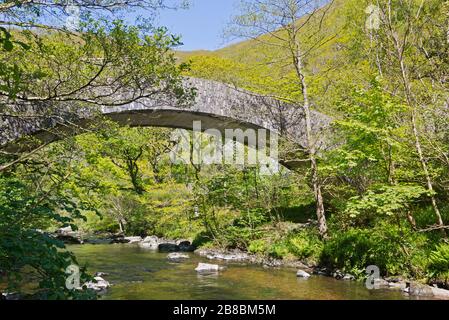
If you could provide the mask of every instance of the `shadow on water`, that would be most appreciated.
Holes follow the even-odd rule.
[[[217,274],[197,274],[194,269],[199,262],[207,262],[202,258],[192,254],[189,259],[180,263],[169,262],[164,254],[142,249],[137,246],[127,245],[86,245],[82,246],[72,246],[68,248],[76,254],[80,263],[87,263],[90,272],[104,272],[108,274],[105,278],[113,285],[103,299],[159,300],[166,299],[174,300],[217,299],[229,300],[246,299],[252,300],[263,299],[307,300],[312,299],[348,300],[357,299],[407,299],[401,292],[395,291],[367,290],[362,283],[339,281],[331,278],[315,276],[307,280],[297,278],[295,269],[266,269],[260,266],[232,264],[225,270]]]

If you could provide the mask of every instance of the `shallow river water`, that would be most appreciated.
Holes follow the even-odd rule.
[[[167,254],[146,250],[133,245],[84,245],[80,246],[69,246],[69,250],[75,253],[81,265],[87,264],[89,272],[104,272],[109,275],[103,277],[113,285],[102,299],[122,300],[127,299],[162,300],[221,299],[226,300],[245,299],[252,300],[261,299],[274,300],[278,299],[293,300],[322,299],[330,300],[373,299],[407,299],[406,295],[398,291],[386,290],[367,290],[361,282],[339,281],[329,277],[313,276],[308,280],[296,278],[296,270],[287,268],[283,269],[267,269],[260,266],[252,265],[227,264],[227,269],[217,274],[201,275],[194,270],[199,262],[215,263],[190,253],[191,259],[178,263],[172,263],[167,260]]]

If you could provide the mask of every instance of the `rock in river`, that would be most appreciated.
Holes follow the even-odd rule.
[[[250,255],[244,252],[232,252],[220,251],[209,249],[199,249],[195,251],[195,253],[201,256],[205,257],[210,260],[221,260],[229,262],[245,262],[250,260]]]
[[[179,251],[184,252],[194,252],[196,248],[196,247],[192,245],[190,241],[186,240],[181,240],[177,242],[177,244],[179,247]]]
[[[179,262],[185,259],[189,259],[190,258],[188,254],[182,253],[169,253],[167,257],[168,260],[174,262]]]
[[[96,281],[90,281],[86,283],[85,284],[86,288],[91,289],[95,291],[100,292],[107,290],[110,286],[110,283],[101,277],[97,276],[98,277],[94,277],[94,280]]]
[[[18,293],[9,293],[5,292],[0,294],[0,300],[21,300],[22,298],[22,296]]]
[[[139,243],[139,246],[146,249],[157,250],[160,243],[160,239],[158,237],[154,236],[148,236],[150,237],[146,237],[143,241]]]
[[[199,263],[195,271],[200,272],[217,272],[225,269],[225,267],[222,267],[218,265],[212,264],[203,263]]]
[[[354,281],[356,279],[355,276],[354,276],[350,274],[345,274],[343,278],[342,279],[342,280],[349,281]]]
[[[375,289],[383,289],[388,288],[390,287],[389,282],[381,278],[377,278],[379,279],[374,279],[373,284]]]
[[[297,274],[297,277],[308,279],[311,275],[303,270],[298,270],[296,276]]]

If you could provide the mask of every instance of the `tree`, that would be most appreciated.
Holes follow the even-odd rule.
[[[152,14],[158,9],[172,5],[186,4],[179,1],[161,1],[157,0],[131,1],[116,0],[110,1],[98,1],[84,0],[76,2],[76,7],[84,12],[79,14],[80,21],[75,30],[59,23],[52,24],[51,19],[57,17],[62,21],[71,15],[70,8],[75,2],[41,1],[37,4],[32,1],[23,0],[5,1],[0,8],[7,20],[0,21],[4,54],[2,58],[2,65],[11,67],[16,81],[7,81],[10,74],[4,74],[1,96],[15,101],[46,102],[78,101],[94,103],[118,105],[164,92],[179,90],[179,78],[169,79],[178,68],[174,65],[172,55],[167,51],[170,47],[179,44],[179,38],[169,35],[166,29],[152,27],[147,19],[145,24],[126,26],[119,20],[111,20],[110,16],[132,8],[140,8]],[[43,24],[38,22],[41,15],[45,16],[47,23]],[[30,60],[37,66],[26,70],[25,66],[30,67]],[[29,81],[39,80],[30,87]],[[126,95],[122,95],[124,90],[128,91]]]
[[[447,17],[445,23],[437,22],[439,18],[445,16],[441,14],[442,6],[441,1],[424,1],[408,0],[406,1],[376,1],[379,7],[380,19],[379,29],[375,29],[370,32],[380,57],[379,67],[383,74],[389,79],[386,89],[402,100],[409,110],[409,120],[415,151],[419,161],[435,216],[437,224],[445,235],[443,219],[437,201],[434,181],[429,168],[429,162],[424,148],[422,131],[431,130],[430,119],[426,114],[434,114],[438,109],[438,104],[445,104],[449,98],[447,91],[447,80],[443,75],[447,65],[444,59],[438,57],[444,52],[448,53],[447,42]],[[430,39],[439,37],[439,50],[437,55],[433,48],[435,41],[429,41]]]
[[[33,275],[38,283],[38,289],[33,292],[34,298],[47,299],[94,299],[96,295],[88,290],[70,290],[65,286],[66,280],[65,269],[72,264],[77,264],[75,256],[66,250],[64,244],[38,229],[44,228],[51,223],[64,227],[70,225],[74,227],[73,223],[75,218],[81,218],[80,212],[76,205],[63,197],[49,197],[47,193],[31,188],[23,182],[13,177],[6,178],[2,177],[0,181],[0,280],[5,281],[10,291],[20,292],[21,284],[30,279],[22,277],[24,268],[31,268]],[[91,278],[83,271],[80,278],[84,282]]]
[[[5,0],[0,5],[0,121],[20,122],[41,121],[59,124],[77,133],[85,129],[70,122],[69,118],[78,115],[80,110],[95,114],[98,106],[118,106],[146,98],[176,100],[181,104],[192,97],[191,90],[186,90],[182,84],[181,72],[185,69],[186,65],[177,65],[171,49],[180,43],[180,39],[169,34],[167,29],[153,27],[148,20],[129,26],[117,18],[116,14],[134,8],[142,8],[153,14],[157,9],[181,3],[177,1],[146,0],[140,1],[129,0],[97,1],[84,0],[73,2],[53,1]],[[40,282],[37,297],[45,299],[95,298],[91,292],[69,290],[65,287],[66,267],[77,261],[73,255],[65,250],[64,245],[39,229],[70,226],[76,230],[75,220],[83,219],[82,209],[91,210],[83,207],[92,189],[102,187],[100,182],[96,181],[97,185],[79,184],[81,177],[74,176],[73,163],[78,163],[77,170],[83,170],[77,150],[71,149],[61,152],[56,144],[46,149],[39,145],[29,154],[2,152],[0,162],[6,164],[0,168],[0,277],[7,282],[10,290],[19,289],[20,275],[24,268],[31,268]],[[140,192],[138,164],[140,149],[131,148],[123,154],[128,156],[127,170],[132,174],[134,188]],[[81,11],[79,25],[73,30],[60,21],[70,16],[73,6],[64,6],[75,3]],[[66,137],[66,132],[53,130],[57,136]],[[91,280],[83,271],[82,281]],[[84,198],[75,193],[87,191]],[[35,148],[35,140],[30,144]]]
[[[307,61],[314,51],[333,37],[320,32],[320,27],[332,3],[320,9],[322,1],[302,0],[244,0],[242,4],[242,14],[233,18],[230,33],[237,36],[254,39],[266,46],[275,48],[280,54],[269,60],[270,65],[276,64],[287,65],[285,76],[290,78],[292,88],[276,93],[277,97],[295,104],[304,111],[306,150],[309,158],[312,184],[316,203],[316,211],[321,237],[326,238],[328,232],[322,190],[317,160],[317,141],[312,132],[312,118],[313,98],[309,89],[309,77],[310,71],[307,67]]]
[[[161,183],[163,178],[161,173],[163,157],[168,155],[171,150],[172,144],[170,140],[170,130],[157,128],[122,128],[112,125],[112,127],[102,131],[99,135],[100,148],[99,152],[110,159],[112,163],[124,171],[130,179],[134,190],[137,194],[142,194],[145,190],[142,171],[140,166],[144,160],[147,162],[152,171],[155,183]]]
[[[175,101],[181,106],[193,97],[193,90],[185,89],[182,83],[181,72],[187,68],[185,64],[177,64],[171,49],[180,44],[180,38],[169,34],[166,28],[153,26],[149,20],[129,26],[122,21],[114,18],[117,13],[132,8],[142,8],[153,15],[156,9],[181,2],[152,0],[138,1],[92,1],[86,0],[75,2],[81,10],[79,26],[76,30],[69,29],[60,22],[52,23],[53,19],[63,19],[69,16],[68,7],[59,1],[42,1],[38,2],[24,1],[6,1],[0,9],[5,18],[0,23],[0,115],[2,120],[14,123],[39,122],[62,124],[62,130],[50,129],[55,136],[64,137],[71,131],[79,132],[86,128],[75,125],[69,119],[79,118],[80,110],[95,114],[100,106],[119,106],[136,101],[145,102],[141,99],[150,98],[152,102]],[[34,148],[36,141],[32,141],[30,149]],[[10,155],[16,161],[17,155]],[[46,19],[39,18],[42,14]]]

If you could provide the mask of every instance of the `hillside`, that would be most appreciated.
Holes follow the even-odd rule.
[[[334,113],[333,101],[327,97],[338,95],[347,90],[345,79],[352,78],[357,83],[363,78],[360,73],[370,72],[365,69],[365,61],[359,61],[351,57],[351,48],[358,40],[354,39],[358,33],[353,31],[357,24],[363,28],[365,16],[364,10],[365,6],[359,2],[352,0],[335,0],[330,7],[326,6],[319,10],[326,11],[325,19],[319,21],[319,25],[313,23],[305,33],[303,41],[308,46],[312,47],[308,35],[315,32],[314,40],[320,38],[321,44],[309,52],[306,60],[309,76],[313,79],[312,83],[315,98],[316,108],[323,112]],[[191,63],[190,75],[231,83],[241,86],[253,91],[269,94],[279,94],[278,90],[285,90],[286,84],[294,79],[290,58],[287,50],[276,46],[276,39],[272,36],[265,34],[256,39],[252,39],[239,42],[215,51],[176,52],[179,61]],[[289,98],[301,99],[296,85],[290,85],[291,90],[288,94]],[[302,25],[307,17],[298,20],[298,25]],[[350,50],[340,50],[349,46]],[[279,31],[276,35],[282,35]]]

